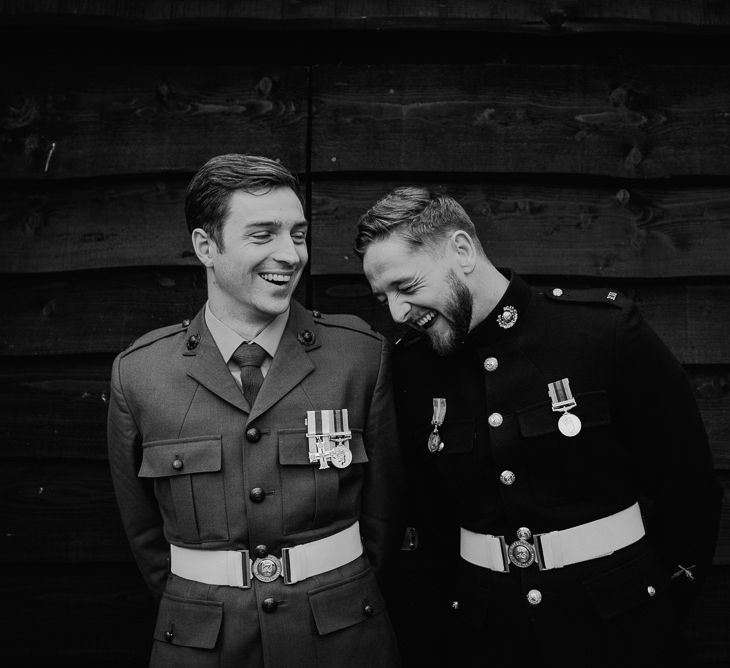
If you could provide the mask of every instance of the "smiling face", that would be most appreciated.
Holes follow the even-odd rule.
[[[259,331],[275,317],[286,310],[308,259],[306,244],[307,223],[299,200],[293,191],[287,186],[256,194],[238,190],[231,195],[222,231],[222,249],[200,227],[193,231],[193,244],[199,258],[208,269],[208,296],[211,310],[221,320],[238,331]]]
[[[393,320],[399,323],[405,323],[426,334],[434,350],[441,355],[452,353],[457,342],[467,334],[471,326],[473,301],[471,293],[459,275],[460,265],[446,248],[443,253],[426,249],[413,248],[395,233],[386,238],[372,242],[366,249],[363,259],[363,269],[377,299],[389,307]]]

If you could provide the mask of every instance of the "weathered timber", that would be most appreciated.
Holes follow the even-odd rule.
[[[280,24],[288,30],[308,27],[344,30],[348,29],[475,30],[573,32],[653,30],[695,31],[702,27],[727,28],[730,24],[730,12],[726,6],[709,0],[690,0],[680,3],[665,0],[658,2],[561,2],[525,0],[506,3],[486,3],[482,0],[426,0],[403,2],[380,0],[353,2],[349,0],[258,0],[242,2],[173,0],[151,2],[102,0],[89,3],[82,0],[6,0],[0,3],[0,14],[19,22],[45,18],[99,20],[162,24],[185,20],[228,22],[234,20],[258,22],[270,27]]]
[[[148,592],[134,563],[112,564],[54,564],[52,568],[22,564],[3,564],[3,577],[0,581],[0,606],[3,612],[3,662],[15,668],[29,668],[43,665],[83,667],[87,668],[144,666],[148,663],[157,606]],[[39,631],[43,637],[39,642]]]
[[[7,240],[0,251],[0,264],[7,272],[44,272],[131,266],[197,264],[192,248],[184,214],[184,199],[188,178],[152,179],[101,184],[93,183],[84,185],[57,183],[0,188],[0,226]]]
[[[576,185],[569,187],[522,181],[518,183],[489,182],[488,178],[481,183],[420,181],[417,176],[411,182],[456,198],[471,216],[487,254],[498,266],[511,266],[522,273],[625,277],[730,275],[730,188],[659,188],[590,186]],[[312,274],[353,274],[362,272],[361,260],[352,252],[359,217],[380,198],[397,186],[409,184],[409,179],[385,182],[341,181],[315,181],[312,186]]]
[[[725,331],[725,323],[730,321],[730,287],[723,285],[632,285],[595,279],[577,282],[573,279],[555,277],[551,285],[530,281],[537,287],[603,287],[616,289],[636,300],[647,320],[683,364],[722,364],[730,361],[730,342]],[[379,331],[396,341],[406,330],[393,324],[388,309],[378,304],[364,278],[352,276],[313,276],[312,306],[327,313],[344,312],[355,313],[370,323]]]
[[[0,177],[7,179],[49,177],[69,177],[151,173],[174,171],[194,172],[213,155],[232,152],[258,153],[279,159],[295,172],[304,170],[307,120],[308,69],[296,66],[152,66],[125,67],[94,65],[73,68],[62,64],[54,67],[4,68],[0,73],[5,85],[0,96]]]
[[[156,269],[147,268],[31,275],[26,276],[5,274],[6,306],[13,315],[0,319],[0,356],[52,354],[57,355],[91,353],[118,353],[144,333],[157,328],[177,323],[196,314],[206,299],[205,273],[202,267],[169,267]],[[303,302],[306,280],[306,276],[293,295]]]
[[[728,66],[638,65],[472,64],[370,65],[326,65],[313,69],[312,170],[317,171],[406,171],[595,174],[637,178],[705,174],[730,174],[730,87]]]
[[[111,356],[96,360],[55,358],[23,359],[5,358],[0,380],[0,459],[23,457],[42,458],[106,460],[106,422]],[[730,367],[689,367],[688,372],[707,430],[716,468],[730,470]]]
[[[730,260],[724,249],[730,247],[730,188],[653,188],[582,186],[564,187],[524,181],[507,184],[487,181],[480,183],[423,181],[424,186],[455,196],[472,216],[488,255],[499,265],[511,265],[522,273],[621,277],[730,275]],[[188,176],[112,182],[27,184],[0,187],[0,226],[7,242],[0,249],[0,264],[6,272],[45,272],[135,266],[196,265],[184,219],[184,194]],[[357,220],[377,199],[402,182],[316,181],[313,185],[312,233],[312,274],[360,274],[361,262],[352,252]]]
[[[132,559],[123,531],[113,491],[110,473],[106,462],[55,460],[8,459],[3,461],[0,470],[0,563],[26,562],[47,563],[124,561]],[[721,474],[726,490],[721,521],[720,536],[713,563],[720,565],[730,565],[730,495],[726,492],[730,484],[730,478]]]
[[[80,562],[125,561],[131,558],[112,487],[110,471],[106,462],[49,460],[4,460],[0,473],[0,562]]]

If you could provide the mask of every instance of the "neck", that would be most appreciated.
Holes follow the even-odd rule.
[[[472,293],[473,301],[472,321],[470,326],[470,330],[480,323],[492,312],[504,295],[510,282],[486,259],[478,261],[470,277],[469,287]]]
[[[241,309],[240,305],[234,305],[228,304],[225,300],[217,299],[215,295],[208,294],[208,302],[211,313],[240,336],[247,341],[251,341],[259,334],[273,321],[274,317],[266,319],[252,319],[249,314]]]

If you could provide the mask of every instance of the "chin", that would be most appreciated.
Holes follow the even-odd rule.
[[[443,333],[429,330],[427,333],[431,347],[436,354],[440,356],[446,356],[454,352],[456,348],[456,340],[451,331]]]

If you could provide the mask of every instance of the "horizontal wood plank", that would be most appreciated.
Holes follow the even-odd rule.
[[[111,356],[88,360],[74,358],[6,359],[0,379],[0,459],[24,457],[41,458],[106,460],[106,424]],[[689,367],[689,375],[708,434],[715,464],[718,469],[730,470],[730,367]]]
[[[636,178],[707,174],[730,174],[730,90],[717,84],[730,76],[730,69],[724,65],[648,65],[604,66],[590,65],[473,64],[367,65],[342,64],[317,67],[313,72],[312,169],[316,172],[371,171],[595,174]]]
[[[536,288],[569,287],[602,287],[617,289],[637,302],[647,320],[683,364],[722,364],[730,362],[730,342],[725,332],[725,323],[730,322],[730,287],[723,285],[636,285],[602,280],[578,281],[556,277],[550,286],[540,281],[529,280]],[[388,310],[375,301],[364,277],[341,276],[313,277],[312,306],[324,312],[345,312],[357,314],[390,339],[397,340],[406,330],[393,324]]]
[[[0,14],[20,22],[39,18],[94,19],[162,23],[191,20],[204,21],[258,21],[274,27],[278,22],[290,29],[309,27],[336,29],[419,29],[440,30],[461,29],[515,31],[561,31],[567,33],[593,31],[667,30],[668,25],[678,30],[694,31],[702,27],[727,27],[730,23],[730,12],[723,4],[706,0],[689,0],[679,3],[666,0],[648,3],[624,2],[580,2],[560,3],[525,0],[507,3],[486,3],[481,0],[433,0],[407,1],[369,0],[360,3],[349,0],[309,0],[305,2],[290,0],[257,0],[244,2],[181,0],[160,0],[152,2],[102,0],[89,3],[82,0],[4,0],[0,5]]]
[[[57,460],[5,459],[0,470],[0,563],[65,563],[123,561],[132,559],[121,524],[112,485],[110,473],[106,462]],[[730,565],[730,478],[723,473],[721,478],[726,490],[721,521],[720,534],[714,560],[716,565]]]
[[[58,178],[179,171],[193,173],[209,158],[221,153],[242,152],[276,157],[294,171],[303,171],[305,164],[309,76],[307,67],[266,65],[198,67],[194,66],[104,66],[72,67],[60,65],[54,67],[4,68],[0,73],[5,83],[0,99],[0,177],[7,179],[30,178]]]
[[[639,183],[626,187],[545,185],[538,181],[511,183],[485,181],[481,183],[420,181],[416,178],[414,183],[457,199],[471,217],[488,256],[499,266],[511,266],[520,273],[624,277],[730,275],[730,258],[726,250],[730,245],[730,188],[643,188]],[[396,186],[407,185],[407,181],[368,182],[350,180],[314,181],[312,188],[312,274],[356,274],[362,271],[361,260],[352,252],[359,217]]]
[[[28,668],[47,665],[83,668],[144,666],[148,663],[156,612],[156,604],[144,585],[141,576],[133,563],[87,564],[55,564],[51,567],[38,568],[37,564],[5,564],[0,582],[0,607],[3,613],[3,662],[15,668]]]

